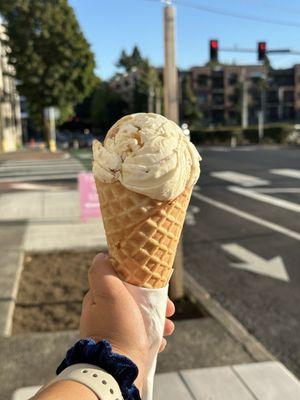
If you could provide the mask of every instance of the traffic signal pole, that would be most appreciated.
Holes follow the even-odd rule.
[[[175,9],[168,0],[164,8],[164,50],[165,54],[164,77],[164,113],[167,118],[178,124],[179,122],[178,82],[178,73],[176,65],[175,44]],[[182,240],[180,239],[174,262],[174,271],[170,281],[170,292],[169,294],[172,300],[178,300],[184,296],[183,273],[183,251]]]

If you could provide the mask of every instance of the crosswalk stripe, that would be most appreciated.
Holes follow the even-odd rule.
[[[270,181],[263,179],[250,175],[239,173],[232,171],[217,171],[210,173],[210,175],[216,178],[231,182],[246,187],[262,186],[271,184],[270,183]]]
[[[255,200],[261,201],[269,204],[283,208],[287,210],[296,212],[300,213],[300,205],[297,204],[286,200],[271,196],[266,194],[260,193],[253,189],[248,189],[235,186],[229,186],[228,189],[230,191],[251,198]]]
[[[38,181],[59,180],[64,180],[73,179],[77,178],[78,174],[76,173],[72,173],[74,174],[64,174],[58,175],[56,174],[50,175],[36,176],[38,175],[22,177],[1,178],[0,179],[0,183],[17,182],[23,182]]]
[[[85,169],[78,160],[71,157],[67,159],[53,160],[21,160],[17,161],[11,160],[6,161],[0,165],[0,183],[15,182],[37,181],[50,180],[57,180],[76,179],[79,173]]]
[[[298,169],[272,169],[269,171],[273,174],[289,177],[297,179],[300,179],[300,170]]]

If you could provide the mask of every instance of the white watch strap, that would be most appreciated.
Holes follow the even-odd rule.
[[[75,364],[63,370],[51,383],[63,380],[72,380],[83,384],[88,387],[97,395],[100,400],[123,400],[123,398],[118,384],[116,380],[109,374],[100,368],[96,366],[89,364]]]

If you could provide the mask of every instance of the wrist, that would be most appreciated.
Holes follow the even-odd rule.
[[[44,388],[37,394],[35,396],[32,400],[48,400],[52,399],[61,400],[83,400],[81,399],[90,400],[101,400],[90,388],[83,384],[72,380],[63,380],[52,383]]]
[[[79,372],[88,372],[88,376],[93,367],[97,368],[110,375],[118,384],[124,398],[125,399],[129,399],[140,400],[139,390],[134,383],[138,375],[138,366],[130,359],[118,351],[118,353],[113,352],[111,345],[107,340],[102,340],[97,343],[92,339],[82,339],[76,343],[73,347],[69,349],[64,360],[62,362],[57,369],[58,379],[60,380],[64,374],[64,371],[73,367],[78,370],[78,364],[90,364],[89,368],[85,368],[89,371],[83,371],[83,369]],[[139,387],[142,387],[141,383],[143,374],[138,380]],[[76,372],[74,377],[78,378],[78,374]],[[81,373],[80,381],[81,383],[83,377]],[[63,378],[68,379],[68,374]]]

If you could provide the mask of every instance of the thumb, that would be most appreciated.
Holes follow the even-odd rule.
[[[110,296],[118,296],[118,293],[125,290],[125,287],[120,279],[114,270],[111,264],[107,255],[103,253],[99,253],[94,259],[90,268],[88,272],[88,277],[89,285],[93,295]]]

